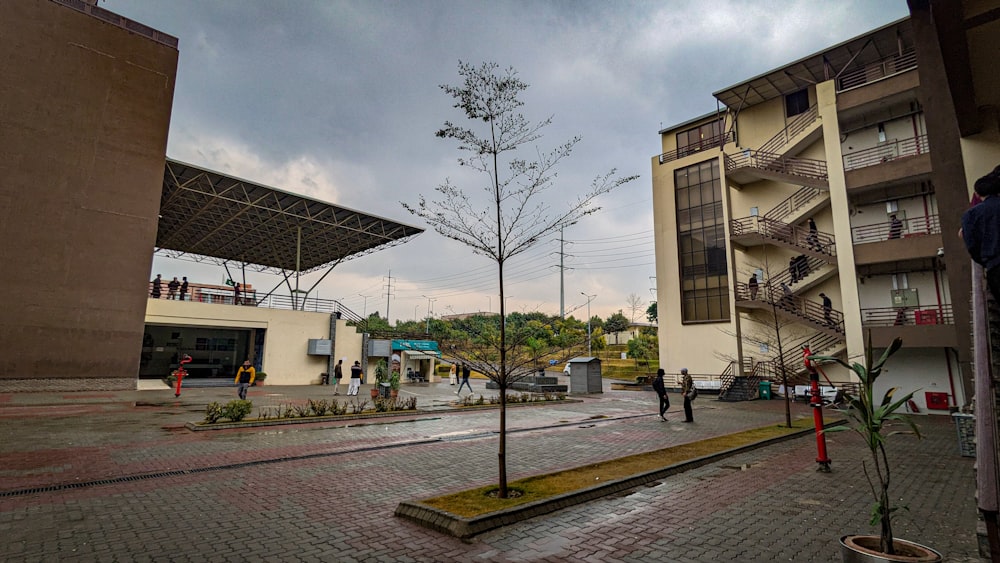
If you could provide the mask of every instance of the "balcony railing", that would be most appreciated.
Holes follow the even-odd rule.
[[[786,157],[777,153],[771,153],[747,149],[739,153],[725,155],[726,172],[730,172],[742,168],[753,168],[791,175],[827,179],[827,169],[826,162],[820,160],[795,157]]]
[[[887,57],[875,63],[868,63],[863,66],[846,71],[837,78],[838,92],[863,85],[869,83],[915,68],[917,64],[915,49],[909,49],[898,54]]]
[[[698,143],[690,144],[670,152],[664,153],[659,156],[659,164],[663,164],[712,148],[720,148],[733,139],[733,132],[728,132],[719,135],[700,140]]]
[[[887,141],[875,147],[844,155],[843,159],[845,172],[888,162],[901,158],[915,156],[929,152],[929,147],[927,135],[900,140]]]
[[[940,234],[941,230],[938,215],[905,219],[894,226],[892,222],[880,223],[852,228],[852,239],[854,244],[862,244],[878,242],[895,239],[906,238],[936,234]]]
[[[909,326],[926,325],[954,325],[954,320],[951,303],[931,306],[898,308],[889,307],[873,308],[861,308],[863,327],[871,327]]]
[[[223,305],[233,305],[274,309],[340,314],[342,318],[358,322],[363,321],[362,317],[343,305],[339,301],[309,297],[294,297],[282,295],[272,295],[260,297],[252,290],[248,293],[242,293],[237,304],[234,291],[205,288],[197,288],[183,299],[190,302]],[[159,299],[164,300],[171,300],[167,291],[163,291]],[[178,293],[177,300],[181,300]]]
[[[737,282],[734,289],[736,301],[756,301],[776,306],[781,311],[830,329],[844,335],[844,317],[842,312],[832,309],[826,310],[820,302],[812,301],[789,292],[785,292],[784,288],[774,286],[769,283],[759,285],[757,290],[753,291],[746,282]]]

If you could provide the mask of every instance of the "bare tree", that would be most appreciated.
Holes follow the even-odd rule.
[[[482,174],[489,180],[481,186],[487,201],[478,201],[448,179],[436,188],[440,199],[429,201],[421,195],[416,205],[401,204],[411,213],[422,218],[439,234],[465,244],[475,253],[488,257],[496,263],[499,289],[500,319],[497,361],[481,358],[474,367],[498,385],[500,391],[499,468],[499,497],[508,498],[505,452],[506,438],[506,391],[512,383],[530,373],[516,362],[511,365],[505,324],[504,267],[508,260],[528,250],[547,235],[600,209],[594,203],[595,198],[638,177],[617,177],[615,169],[594,179],[588,191],[571,202],[565,211],[553,213],[548,205],[535,199],[554,186],[556,164],[571,154],[580,137],[575,137],[547,152],[536,148],[531,160],[518,157],[518,151],[540,139],[542,129],[551,123],[551,117],[536,123],[529,122],[518,110],[523,104],[519,95],[528,88],[513,68],[502,69],[492,61],[477,66],[459,61],[458,70],[463,82],[460,86],[442,85],[442,90],[455,99],[454,107],[464,112],[468,127],[447,121],[435,136],[457,140],[459,149],[469,155],[458,159],[458,164]]]
[[[639,295],[632,293],[627,296],[627,304],[630,311],[630,322],[633,323],[635,322],[636,315],[638,311],[642,309],[644,302]]]

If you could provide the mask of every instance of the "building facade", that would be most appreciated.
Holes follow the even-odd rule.
[[[913,408],[947,414],[949,407],[965,405],[971,396],[968,257],[957,234],[961,212],[968,204],[971,184],[935,175],[934,151],[943,149],[928,141],[928,124],[935,107],[924,98],[913,22],[906,18],[714,93],[721,110],[660,131],[663,152],[652,159],[661,364],[673,373],[684,367],[704,378],[721,377],[724,386],[740,377],[781,382],[783,372],[794,382],[804,382],[803,350],[862,363],[869,343],[877,351],[901,336],[904,347],[890,365],[882,385],[900,387],[903,392],[916,390]],[[980,147],[964,159],[972,180],[999,163],[994,152]],[[834,363],[823,368],[833,383],[850,383],[851,374]]]
[[[135,367],[139,365],[149,273],[156,236],[165,154],[178,57],[177,39],[84,1],[28,0],[3,4],[0,20],[0,72],[5,78],[0,84],[0,177],[0,257],[5,265],[0,271],[0,310],[0,391],[48,389],[135,389]]]

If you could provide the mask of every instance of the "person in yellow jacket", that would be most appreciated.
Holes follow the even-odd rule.
[[[238,395],[241,400],[246,400],[248,388],[252,385],[256,376],[255,368],[251,364],[249,360],[245,360],[243,364],[239,369],[236,375],[235,382],[238,386]]]

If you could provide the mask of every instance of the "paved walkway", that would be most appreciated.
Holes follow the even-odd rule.
[[[497,469],[497,410],[459,411],[448,406],[456,399],[448,383],[403,386],[432,412],[399,418],[190,433],[183,424],[202,419],[205,403],[233,399],[234,388],[186,389],[178,400],[169,389],[111,393],[44,393],[0,395],[0,553],[9,561],[657,561],[839,561],[837,536],[873,530],[868,526],[869,491],[860,466],[863,445],[852,432],[828,435],[833,474],[815,473],[815,442],[812,436],[771,446],[666,479],[656,484],[483,534],[467,543],[429,531],[391,516],[398,502],[495,482]],[[507,462],[510,479],[580,465],[783,421],[783,402],[722,403],[705,394],[695,403],[695,424],[682,424],[675,403],[666,424],[657,418],[653,393],[608,391],[576,402],[509,409]],[[943,550],[948,561],[976,561],[973,461],[959,456],[955,429],[947,417],[919,417],[926,439],[896,436],[890,439],[894,493],[910,508],[895,517],[895,534]],[[262,387],[250,391],[255,407],[330,397],[330,387]],[[806,405],[794,404],[794,415],[809,416]],[[475,393],[493,394],[475,380]]]

